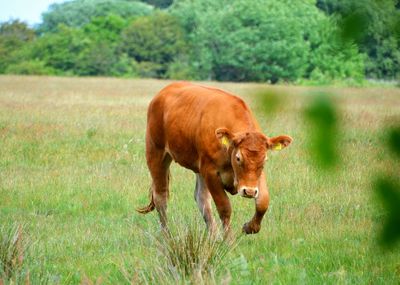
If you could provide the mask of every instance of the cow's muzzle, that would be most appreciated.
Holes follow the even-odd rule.
[[[239,193],[238,192],[236,188],[234,187],[225,187],[225,190],[231,194],[231,195],[235,195]]]
[[[257,198],[259,193],[259,191],[258,187],[253,187],[241,186],[238,192],[241,197],[250,198]]]

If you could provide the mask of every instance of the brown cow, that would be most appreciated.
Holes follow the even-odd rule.
[[[262,219],[269,206],[269,194],[263,169],[264,163],[267,157],[267,150],[280,149],[291,144],[292,138],[285,135],[269,138],[263,134],[247,105],[240,98],[219,89],[195,85],[185,82],[171,84],[162,89],[159,93],[151,102],[148,109],[146,139],[146,159],[152,178],[151,201],[148,206],[137,210],[141,213],[147,213],[156,208],[159,214],[161,226],[166,227],[166,211],[169,192],[169,167],[172,160],[196,173],[195,199],[208,228],[214,229],[215,225],[211,212],[211,196],[214,201],[224,228],[227,232],[230,226],[231,208],[229,199],[225,191],[248,198],[255,198],[255,213],[252,219],[242,227],[246,234],[257,233],[260,229]]]

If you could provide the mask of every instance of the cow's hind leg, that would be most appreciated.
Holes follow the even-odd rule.
[[[162,149],[158,149],[154,147],[154,148],[147,149],[146,155],[148,167],[150,171],[152,178],[152,201],[159,215],[161,225],[163,229],[166,229],[167,220],[166,213],[167,206],[167,202],[169,195],[169,175],[170,177],[169,167],[172,160],[171,156]]]
[[[194,194],[194,197],[197,203],[199,209],[203,217],[208,229],[212,232],[215,230],[215,222],[212,215],[211,200],[212,198],[210,193],[207,187],[203,177],[199,174],[196,174],[196,186]]]

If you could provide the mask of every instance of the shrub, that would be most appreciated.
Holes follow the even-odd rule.
[[[118,61],[113,64],[110,71],[110,75],[114,76],[133,77],[137,77],[139,76],[138,65],[136,61],[134,59],[130,58],[125,54],[121,54],[118,59]]]
[[[164,72],[164,68],[161,64],[149,61],[143,61],[136,64],[136,69],[140,77],[147,78],[159,78]]]
[[[166,75],[167,78],[178,80],[194,80],[198,78],[187,56],[181,56],[168,65],[168,69]]]
[[[38,60],[28,60],[24,61],[9,65],[6,70],[5,73],[9,74],[26,75],[52,75],[57,74],[57,71],[50,67],[46,66],[45,62]]]
[[[33,41],[35,38],[35,31],[27,26],[27,24],[19,21],[20,20],[7,21],[9,22],[0,23],[0,73],[4,72],[8,65],[14,63],[13,53],[17,50]]]
[[[147,77],[165,77],[169,64],[173,62],[176,57],[186,53],[186,46],[184,40],[184,32],[178,21],[172,16],[163,12],[159,12],[153,15],[139,18],[122,32],[122,40],[120,44],[120,49],[130,57],[136,60],[139,64],[140,73]]]

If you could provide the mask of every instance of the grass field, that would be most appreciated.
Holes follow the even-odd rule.
[[[144,216],[135,212],[135,208],[147,204],[150,179],[145,162],[144,143],[147,105],[156,92],[166,85],[168,81],[97,78],[65,78],[0,76],[0,226],[3,232],[13,226],[21,225],[20,239],[29,244],[20,261],[20,273],[33,284],[47,283],[52,284],[133,284],[152,283],[153,270],[162,268],[162,259],[154,238],[160,235],[156,212]],[[391,155],[383,141],[384,129],[400,121],[400,89],[380,88],[331,88],[327,89],[289,86],[265,86],[258,84],[208,83],[240,95],[250,105],[267,135],[290,134],[295,142],[288,148],[271,156],[266,167],[271,196],[271,205],[259,234],[240,237],[234,249],[224,258],[222,267],[212,278],[203,280],[204,284],[400,284],[400,247],[383,252],[376,242],[386,212],[376,200],[371,183],[379,173],[398,175],[400,168],[391,162]],[[308,153],[309,137],[313,131],[303,116],[303,110],[312,98],[312,94],[321,91],[331,93],[338,108],[340,129],[336,140],[341,163],[327,173],[315,167]],[[168,214],[178,230],[194,225],[204,226],[193,198],[194,173],[172,164],[172,180]],[[253,215],[253,202],[236,196],[230,196],[233,206],[232,229],[239,238],[242,225]],[[280,95],[285,101],[272,113],[263,113],[255,94],[261,88]]]

